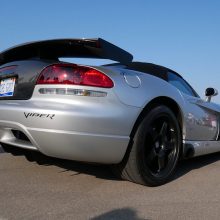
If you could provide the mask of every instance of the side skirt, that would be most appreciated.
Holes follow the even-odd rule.
[[[219,152],[220,150],[220,141],[190,141],[186,140],[188,141],[183,141],[183,156],[185,159],[198,156],[204,155],[212,153]]]

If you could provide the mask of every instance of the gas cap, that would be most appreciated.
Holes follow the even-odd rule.
[[[125,80],[128,85],[134,88],[138,88],[140,86],[141,82],[141,81],[137,74],[133,72],[123,72],[123,75]]]

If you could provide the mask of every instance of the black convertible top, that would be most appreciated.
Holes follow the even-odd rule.
[[[166,80],[167,82],[167,73],[170,72],[182,78],[183,77],[176,72],[171,69],[170,69],[166,67],[151,63],[139,62],[134,61],[136,62],[131,62],[126,64],[124,68],[131,70],[137,71],[153,75],[160,78]],[[116,66],[121,64],[119,63],[114,63],[105,65],[103,66]]]
[[[129,69],[146,73],[151,74],[160,78],[167,80],[167,72],[171,72],[176,75],[177,75],[182,78],[183,77],[176,72],[166,67],[151,63],[139,62],[131,62],[126,65],[126,68]]]
[[[132,61],[133,57],[130,53],[100,38],[95,38],[93,39],[58,39],[41,41],[31,42],[19,45],[8,49],[0,53],[0,65],[10,62],[20,60],[35,58],[57,60],[61,57],[72,58],[70,57],[85,58],[93,58],[108,59],[116,61],[121,63],[126,64]]]
[[[196,92],[187,81],[185,81],[181,75],[174,71],[166,67],[158,65],[152,63],[136,62],[132,62],[126,65],[127,70],[128,69],[137,71],[153,75],[154,76],[158,77],[166,81],[168,81],[168,74],[169,72],[174,74],[183,79],[187,85],[191,88],[193,94],[197,97],[199,97],[199,96]]]

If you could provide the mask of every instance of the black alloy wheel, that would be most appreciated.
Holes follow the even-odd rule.
[[[146,134],[145,145],[145,152],[143,156],[147,158],[142,160],[146,163],[144,165],[151,173],[151,175],[157,178],[162,177],[172,168],[178,153],[178,137],[174,122],[169,115],[163,113],[158,115],[152,120],[148,130]]]

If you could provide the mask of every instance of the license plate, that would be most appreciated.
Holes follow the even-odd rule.
[[[15,77],[10,77],[12,78],[2,79],[0,82],[0,97],[2,97],[13,96],[14,92],[14,88],[16,79]]]

